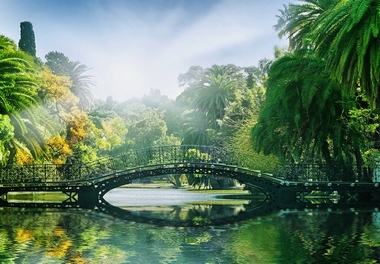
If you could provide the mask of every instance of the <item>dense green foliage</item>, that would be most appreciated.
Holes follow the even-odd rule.
[[[43,155],[43,146],[41,133],[44,128],[43,113],[38,114],[34,109],[39,105],[40,99],[36,93],[40,83],[37,68],[34,64],[33,59],[30,55],[18,50],[14,42],[8,38],[0,35],[0,114],[8,117],[13,128],[8,130],[13,136],[9,138],[5,135],[2,144],[5,148],[3,150],[1,163],[13,163],[17,152],[26,152],[30,154],[35,158]]]
[[[253,136],[256,149],[267,154],[271,153],[281,156],[283,160],[289,160],[298,162],[305,161],[314,162],[324,158],[327,162],[331,162],[334,156],[335,161],[342,161],[345,151],[351,145],[357,142],[354,131],[347,128],[343,122],[344,118],[348,119],[348,111],[351,103],[342,93],[337,82],[331,79],[325,69],[325,62],[313,54],[286,54],[272,64],[267,85],[267,99],[261,110],[259,120],[253,131]],[[329,143],[335,153],[329,154]]]
[[[91,92],[91,88],[93,84],[91,80],[91,76],[84,74],[91,69],[77,61],[75,62],[71,61],[62,53],[54,51],[56,52],[50,52],[45,56],[46,60],[46,64],[51,70],[54,74],[62,76],[69,76],[72,83],[70,89],[70,90],[75,96],[79,98],[79,107],[84,111],[89,110],[94,100]]]
[[[306,163],[310,162],[357,165],[359,178],[362,165],[374,165],[373,159],[380,154],[377,150],[379,146],[378,105],[378,95],[380,75],[379,68],[380,58],[379,49],[380,39],[379,35],[380,25],[378,21],[380,1],[376,0],[331,1],[315,0],[304,0],[299,4],[290,4],[281,9],[276,28],[280,37],[288,36],[289,42],[289,51],[272,63],[268,72],[266,99],[260,111],[258,122],[252,130],[254,148],[267,154],[274,154],[286,163]]]
[[[258,104],[255,104],[255,100],[259,101],[261,87],[257,80],[261,76],[255,76],[256,82],[252,81],[253,77],[253,73],[260,74],[260,70],[256,67],[246,68],[241,68],[231,64],[223,66],[219,65],[214,65],[210,68],[204,69],[200,67],[191,67],[187,73],[179,76],[180,84],[186,87],[184,92],[177,97],[177,102],[185,106],[186,108],[183,115],[183,144],[217,145],[226,146],[226,142],[247,119],[251,118],[251,114],[258,110]]]

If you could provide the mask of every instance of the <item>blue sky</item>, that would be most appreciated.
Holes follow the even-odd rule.
[[[37,56],[44,60],[44,56],[51,51],[63,52],[71,61],[79,61],[92,69],[87,73],[92,75],[96,86],[92,91],[96,99],[104,99],[108,96],[112,96],[114,100],[123,101],[133,97],[140,97],[149,93],[151,88],[160,89],[162,93],[174,99],[184,90],[176,84],[178,75],[185,72],[193,65],[208,67],[214,64],[222,65],[232,63],[238,66],[256,66],[261,58],[273,58],[273,49],[275,45],[286,47],[286,39],[280,40],[273,29],[279,10],[290,0],[0,0],[0,33],[18,42],[20,35],[20,21],[30,21],[33,25],[36,38]]]

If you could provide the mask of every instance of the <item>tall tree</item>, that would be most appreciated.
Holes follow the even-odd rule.
[[[278,35],[280,38],[287,36],[289,40],[289,46],[290,50],[301,49],[311,44],[310,39],[314,33],[314,29],[316,25],[320,19],[322,14],[329,10],[341,0],[301,0],[305,4],[294,4],[290,3],[288,6],[284,5],[284,9],[279,10],[281,14],[277,16],[278,21],[276,25],[274,26],[275,30],[279,32]]]
[[[89,110],[94,101],[91,91],[91,86],[94,85],[92,81],[92,76],[84,74],[91,69],[79,62],[74,62],[69,60],[62,52],[52,51],[45,55],[46,64],[51,70],[54,74],[68,76],[73,84],[70,89],[73,94],[78,97],[80,101],[79,106],[81,110]]]
[[[19,42],[19,48],[23,51],[34,57],[36,57],[36,49],[35,36],[32,23],[30,22],[25,21],[20,23],[21,32],[21,36]]]
[[[230,103],[230,102],[235,100],[233,82],[229,79],[227,75],[219,75],[215,76],[210,76],[208,82],[201,86],[198,91],[198,96],[194,103],[195,108],[205,113],[210,123],[213,128],[217,128],[217,120],[221,120],[224,116],[226,108]]]
[[[354,0],[350,1],[328,0],[303,0],[304,4],[291,4],[283,10],[278,18],[278,22],[275,27],[279,32],[280,37],[288,35],[291,48],[298,49],[306,45],[310,46],[317,51],[318,55],[326,59],[328,69],[331,73],[332,77],[338,80],[349,93],[355,94],[359,82],[361,89],[365,92],[373,106],[380,103],[380,98],[379,90],[380,84],[380,27],[379,18],[380,0]]]
[[[94,100],[93,96],[91,92],[91,86],[94,85],[92,81],[92,76],[84,74],[91,69],[87,67],[87,66],[78,62],[71,62],[68,75],[69,76],[73,84],[70,89],[79,99],[79,106],[82,111],[89,110]]]
[[[59,75],[63,75],[68,76],[70,64],[70,62],[69,58],[64,55],[63,53],[55,51],[52,51],[45,55],[46,63],[45,63],[49,68],[52,72],[54,74]]]
[[[359,167],[362,163],[362,159],[359,153],[361,134],[351,128],[347,127],[343,120],[347,119],[352,104],[342,91],[336,80],[331,78],[325,66],[325,61],[316,56],[314,52],[310,51],[306,56],[304,52],[286,55],[274,62],[269,72],[269,77],[267,85],[267,98],[260,113],[258,122],[253,129],[252,134],[256,150],[274,154],[288,161],[295,162],[303,162],[320,161],[321,157],[326,163],[339,162],[351,163],[353,154]]]
[[[350,1],[328,0],[302,0],[303,4],[291,4],[283,10],[275,28],[280,31],[279,36],[288,36],[291,49],[299,50],[303,47],[308,47],[314,49],[317,55],[326,62],[326,69],[330,76],[338,83],[340,88],[351,97],[356,96],[356,107],[350,110],[350,116],[348,124],[364,135],[370,135],[369,131],[374,131],[374,127],[378,130],[371,134],[375,149],[380,149],[380,140],[379,125],[372,123],[380,118],[380,96],[379,92],[380,84],[380,48],[380,23],[378,22],[380,6],[380,0],[354,0]],[[377,117],[373,117],[371,110],[377,111]],[[358,161],[360,154],[356,148],[355,152]],[[368,152],[366,148],[360,152]],[[360,144],[364,146],[370,144]],[[362,101],[361,97],[366,99]]]
[[[315,44],[317,52],[323,57],[327,58],[327,66],[329,70],[336,79],[347,87],[352,94],[354,94],[358,83],[373,104],[380,104],[380,93],[379,95],[380,84],[380,24],[379,20],[380,0],[353,0],[351,1],[341,1],[326,12],[321,16],[313,31],[312,39]]]
[[[191,80],[184,92],[177,97],[176,103],[187,109],[184,111],[183,136],[183,142],[187,144],[223,144],[227,137],[231,136],[240,121],[250,116],[250,112],[255,108],[255,95],[259,96],[263,95],[259,92],[259,75],[260,70],[257,68],[243,68],[231,64],[225,65],[214,65],[201,71],[199,67],[191,67],[188,73],[180,76],[179,80],[185,80],[184,77],[187,76],[186,80]],[[250,86],[248,86],[247,78],[250,77],[249,73],[252,73]]]
[[[79,98],[74,95],[69,88],[73,85],[67,76],[61,76],[53,74],[46,66],[42,73],[42,83],[39,91],[43,98],[45,107],[48,109],[50,114],[56,118],[56,123],[61,125],[61,136],[67,145],[73,148],[82,142],[88,135],[86,127],[89,121],[86,113],[80,110],[79,106]],[[65,155],[60,155],[59,160],[64,162],[66,158]],[[66,151],[67,155],[72,153]],[[62,139],[57,138],[59,142]],[[54,144],[49,144],[55,146],[55,142]]]
[[[42,146],[43,146],[42,130],[40,131],[41,125],[36,117],[36,113],[32,110],[39,105],[39,98],[37,94],[37,89],[39,86],[39,79],[38,72],[31,56],[21,51],[17,51],[15,43],[8,38],[0,35],[0,114],[9,116],[12,126],[13,124],[15,136],[6,147],[10,150],[9,155],[8,163],[13,163],[18,150],[25,148],[29,150],[34,157],[37,157],[44,153]]]
[[[182,144],[187,145],[210,145],[214,143],[215,135],[215,130],[210,127],[207,118],[203,112],[193,110],[189,110],[184,112],[183,117],[183,126],[182,124],[183,132],[183,137]]]

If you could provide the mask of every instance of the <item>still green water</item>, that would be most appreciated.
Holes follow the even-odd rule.
[[[118,219],[92,210],[25,209],[9,208],[1,208],[0,213],[0,263],[182,263],[352,263],[380,263],[380,214],[377,210],[359,211],[352,210],[344,211],[279,211],[247,220],[222,226],[198,227],[183,227],[157,226],[153,224],[146,224]],[[194,205],[185,203],[188,198],[175,192],[168,194],[174,205],[162,204],[157,195],[153,195],[158,205],[153,203],[143,209],[135,204],[128,207],[128,199],[118,193],[107,198],[128,209],[135,208],[136,213],[148,213],[153,217],[173,217],[186,218],[195,211],[218,218],[222,212],[233,214],[240,210],[243,204],[227,205],[222,210],[219,205]],[[140,200],[133,194],[134,200]]]

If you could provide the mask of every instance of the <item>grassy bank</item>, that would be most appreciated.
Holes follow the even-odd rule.
[[[14,201],[21,202],[19,201],[38,202],[61,202],[67,199],[68,197],[67,195],[60,192],[9,192],[7,196],[7,200],[10,201]]]

